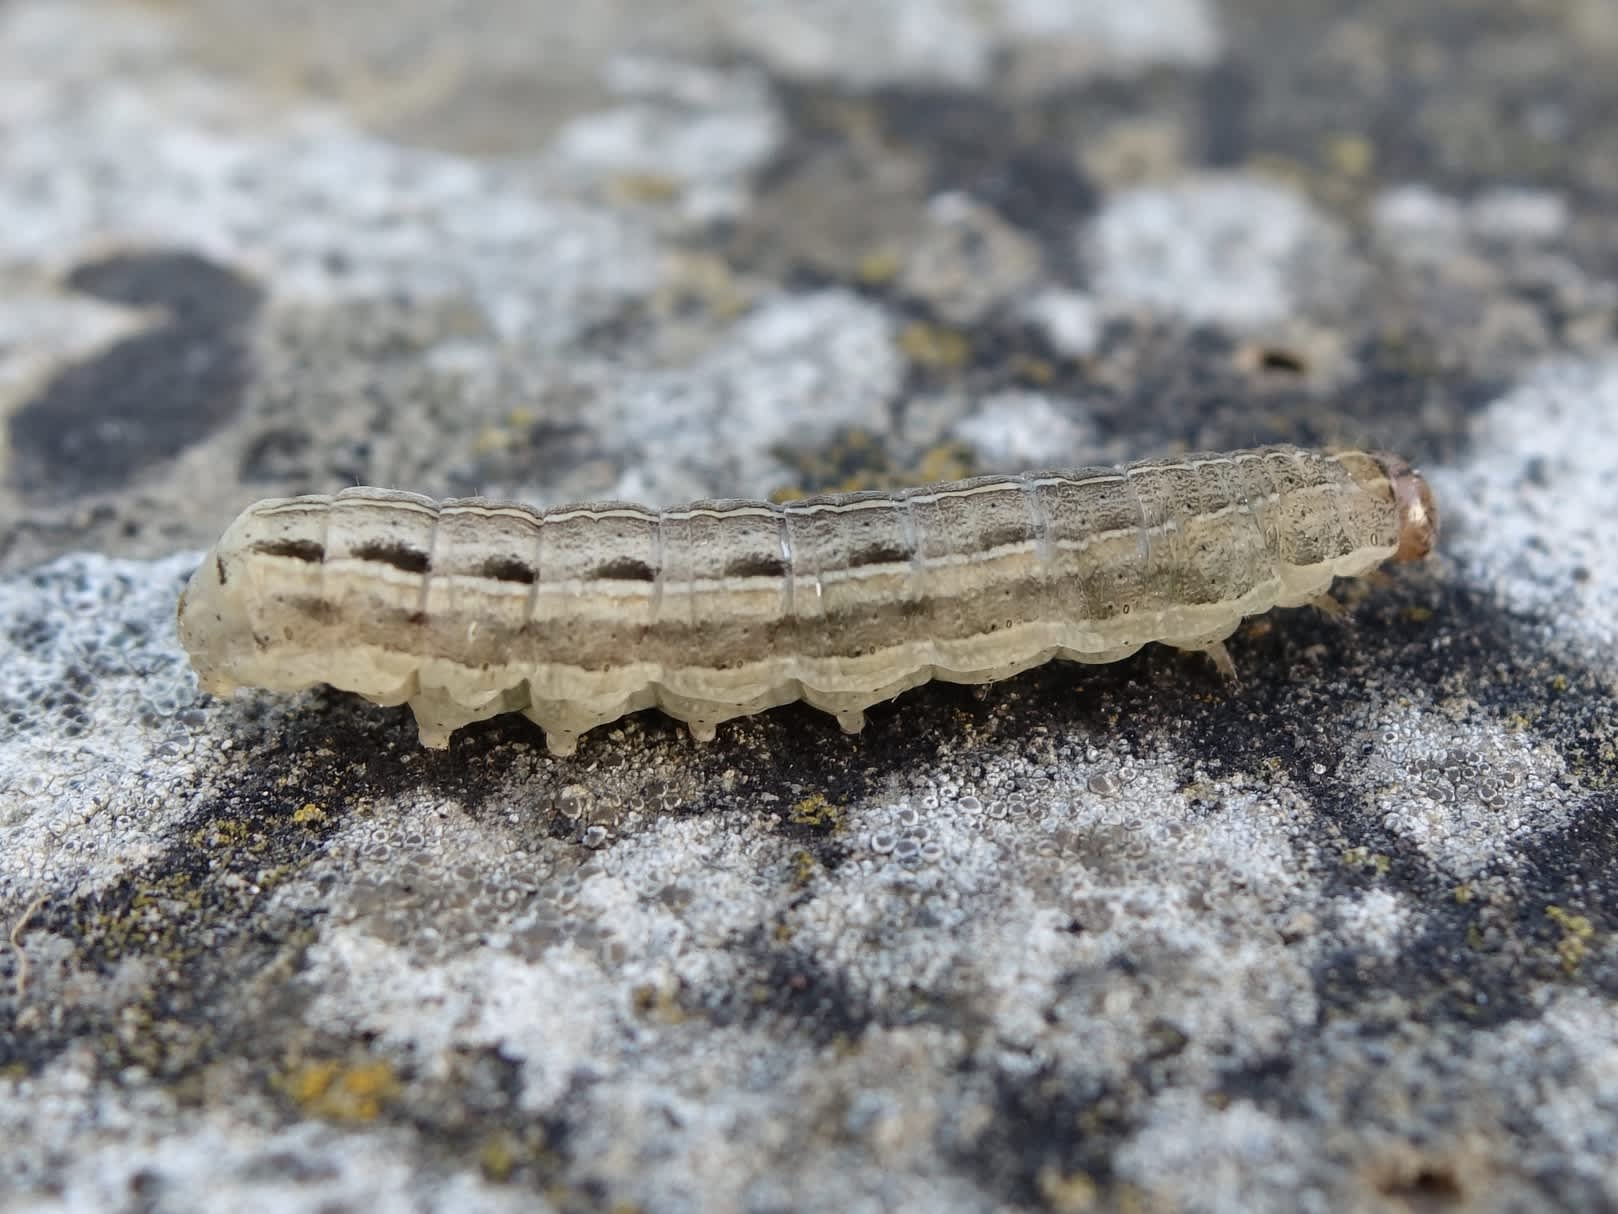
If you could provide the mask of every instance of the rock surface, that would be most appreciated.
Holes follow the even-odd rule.
[[[1559,5],[1231,0],[614,1],[587,5],[12,1],[0,9],[0,1206],[29,1211],[1523,1210],[1618,1207],[1618,529],[1618,11],[1604,0]],[[337,695],[200,697],[171,625],[176,594],[202,550],[246,501],[361,482],[554,502],[615,495],[651,501],[895,484],[1022,465],[1102,462],[1268,441],[1376,443],[1422,462],[1445,510],[1440,559],[1351,591],[1347,626],[1301,611],[1255,621],[1233,640],[1240,689],[1171,650],[1100,668],[1049,667],[981,690],[930,685],[876,711],[856,739],[801,705],[731,724],[703,747],[651,712],[591,735],[574,759],[553,760],[520,719],[468,728],[446,754],[420,751],[407,716]]]

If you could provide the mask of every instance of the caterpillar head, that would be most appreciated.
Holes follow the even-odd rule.
[[[1392,559],[1402,562],[1424,559],[1432,550],[1437,540],[1439,528],[1439,513],[1429,484],[1409,462],[1392,453],[1376,452],[1371,456],[1382,468],[1392,488],[1398,519],[1398,547]]]

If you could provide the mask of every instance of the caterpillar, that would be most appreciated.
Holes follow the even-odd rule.
[[[857,492],[792,501],[706,500],[662,511],[615,501],[541,509],[475,498],[443,501],[375,487],[258,502],[235,519],[192,577],[178,601],[178,630],[205,691],[221,695],[244,685],[287,692],[325,683],[383,705],[410,704],[423,746],[445,747],[456,728],[501,713],[519,711],[541,726],[552,754],[570,755],[585,731],[652,705],[687,723],[695,739],[711,740],[720,722],[802,699],[858,732],[867,708],[933,678],[970,684],[1002,679],[1055,658],[1094,664],[1122,659],[1151,641],[1206,652],[1233,674],[1223,642],[1246,616],[1319,600],[1335,578],[1361,576],[1383,563],[1424,558],[1436,540],[1439,516],[1428,484],[1407,462],[1392,454],[1272,447],[1096,468],[981,477],[891,492]]]

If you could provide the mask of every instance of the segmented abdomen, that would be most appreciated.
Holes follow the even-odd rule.
[[[653,699],[693,721],[710,708],[715,719],[799,693],[840,712],[937,670],[948,677],[992,678],[1053,654],[1105,661],[1152,640],[1202,646],[1227,633],[1243,615],[1309,599],[1339,575],[1359,573],[1395,554],[1424,554],[1437,523],[1425,485],[1401,460],[1352,452],[1330,455],[1281,447],[1100,468],[973,479],[890,493],[843,494],[783,504],[717,499],[659,511],[621,502],[536,509],[476,500],[443,502],[378,489],[264,502],[243,512],[194,579],[181,606],[182,636],[206,682],[288,687],[326,680],[383,700],[432,696],[441,716],[533,701],[593,723]]]

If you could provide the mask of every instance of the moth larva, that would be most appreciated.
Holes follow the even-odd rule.
[[[220,694],[242,685],[289,691],[326,683],[386,705],[411,704],[424,746],[445,747],[455,728],[499,713],[519,710],[543,727],[551,752],[565,756],[588,729],[651,705],[687,722],[695,738],[711,739],[719,722],[802,698],[857,732],[866,708],[934,677],[964,683],[1001,679],[1056,657],[1091,663],[1123,659],[1149,641],[1208,651],[1228,667],[1222,642],[1245,616],[1317,600],[1337,576],[1360,576],[1386,560],[1418,560],[1431,549],[1439,521],[1428,485],[1406,462],[1390,454],[1269,448],[1100,468],[992,476],[893,492],[861,492],[785,503],[717,499],[659,511],[615,501],[540,509],[475,499],[442,502],[372,487],[258,503],[237,517],[191,580],[179,603],[179,632],[206,690]]]

